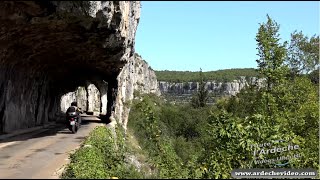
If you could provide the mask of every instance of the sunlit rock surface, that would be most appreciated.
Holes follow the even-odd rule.
[[[249,85],[249,84],[253,84],[258,83],[259,86],[262,86],[263,79],[258,79],[255,77],[251,77],[247,78],[245,77],[241,77],[237,80],[233,80],[232,82],[222,82],[210,81],[206,82],[206,83],[205,87],[211,95],[218,96],[233,96],[240,92],[241,89]],[[173,99],[179,99],[179,98],[184,101],[188,102],[191,100],[191,96],[198,91],[199,87],[199,82],[191,82],[177,83],[171,82],[159,81],[159,87],[161,94],[166,96],[173,97]]]

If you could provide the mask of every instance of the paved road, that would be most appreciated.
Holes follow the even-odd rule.
[[[85,116],[83,119],[82,126],[76,134],[72,134],[69,130],[62,125],[48,127],[48,128],[39,130],[0,141],[0,178],[13,179],[25,178],[28,179],[36,179],[40,178],[47,179],[55,179],[59,178],[59,173],[61,173],[61,169],[65,164],[69,162],[69,153],[75,150],[94,127],[101,125],[104,125],[98,118],[90,116]]]

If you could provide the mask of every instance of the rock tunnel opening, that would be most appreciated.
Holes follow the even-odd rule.
[[[106,70],[102,70],[92,64],[69,62],[64,62],[65,57],[61,56],[57,57],[47,57],[47,60],[56,61],[56,63],[50,62],[42,62],[41,65],[37,63],[32,64],[28,63],[24,64],[12,61],[7,63],[0,62],[1,67],[0,70],[0,87],[4,87],[0,94],[0,133],[6,133],[18,129],[22,129],[42,125],[55,119],[60,119],[63,114],[61,111],[61,97],[68,92],[72,92],[79,87],[86,87],[89,81],[93,83],[87,90],[95,92],[93,97],[88,96],[89,99],[92,98],[94,103],[89,104],[87,111],[92,112],[96,111],[103,115],[105,121],[109,118],[110,112],[110,105],[113,99],[108,99],[109,84],[113,85],[119,73],[120,69],[124,62],[113,64],[111,63],[104,66]],[[14,58],[19,58],[19,56]]]
[[[139,12],[140,4],[136,2],[130,2],[116,3],[112,1],[107,3],[101,1],[84,3],[69,1],[48,1],[44,3],[29,1],[0,1],[0,8],[0,133],[7,133],[17,130],[42,125],[50,121],[55,121],[61,114],[61,97],[69,92],[75,91],[79,87],[86,87],[88,82],[92,83],[99,91],[100,95],[96,110],[97,110],[108,119],[114,106],[114,99],[111,89],[117,89],[117,80],[122,68],[134,54],[134,40],[136,28],[139,21]]]
[[[116,76],[112,76],[105,80],[100,77],[102,76],[93,76],[94,73],[91,73],[84,76],[88,79],[84,79],[81,83],[79,82],[77,87],[72,86],[73,90],[70,91],[61,95],[60,100],[60,108],[61,116],[63,116],[67,109],[71,104],[71,102],[76,101],[78,105],[86,114],[90,115],[99,116],[103,122],[107,122],[108,124],[112,109],[114,111],[115,102],[117,94],[117,81]],[[69,86],[64,86],[67,87]]]
[[[106,114],[107,110],[107,97],[106,99],[107,94],[105,91],[101,90],[98,89],[96,85],[90,82],[86,82],[87,86],[78,86],[74,91],[66,93],[67,94],[62,95],[61,99],[60,100],[60,104],[61,112],[65,113],[67,109],[71,104],[73,101],[77,102],[79,109],[80,107],[84,113],[95,115]],[[105,83],[101,86],[107,86],[108,83]],[[102,87],[99,88],[102,89]],[[103,88],[106,89],[106,87]]]

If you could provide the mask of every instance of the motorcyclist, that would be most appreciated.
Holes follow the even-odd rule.
[[[81,118],[80,114],[84,112],[80,109],[82,108],[77,107],[77,102],[75,101],[71,103],[71,105],[67,110],[66,114],[67,122],[69,118],[68,115],[69,112],[76,112],[78,121],[79,127],[81,126]]]

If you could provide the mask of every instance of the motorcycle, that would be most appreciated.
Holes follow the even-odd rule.
[[[68,129],[73,133],[75,134],[77,132],[81,125],[81,122],[79,118],[78,119],[78,115],[77,112],[68,112],[67,114],[67,118],[69,122],[68,123]]]

